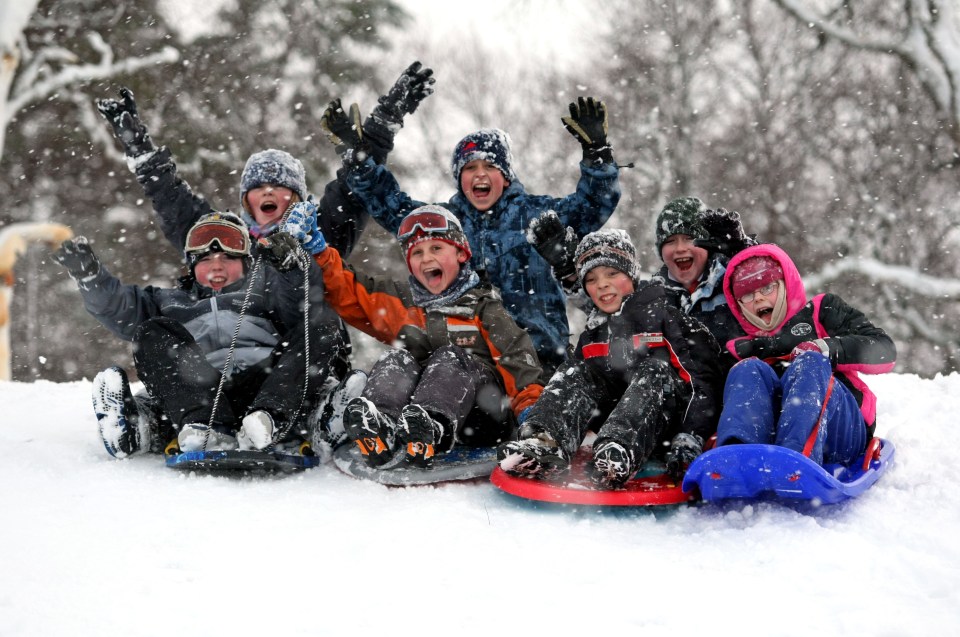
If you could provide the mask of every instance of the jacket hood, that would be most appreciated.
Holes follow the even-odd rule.
[[[733,257],[727,266],[723,282],[723,289],[729,308],[748,336],[760,336],[778,332],[786,322],[800,310],[807,303],[806,292],[801,277],[794,263],[784,250],[774,244],[761,244],[744,249]],[[758,256],[767,256],[777,261],[784,273],[785,291],[787,299],[787,310],[783,321],[768,331],[761,330],[746,319],[732,291],[732,274],[744,260]]]

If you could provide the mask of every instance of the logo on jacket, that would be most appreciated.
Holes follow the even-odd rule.
[[[476,346],[478,334],[473,334],[468,336],[459,336],[455,338],[455,345],[465,348]]]
[[[806,323],[800,323],[791,327],[790,332],[793,335],[799,337],[807,336],[813,332],[813,328],[810,324]]]

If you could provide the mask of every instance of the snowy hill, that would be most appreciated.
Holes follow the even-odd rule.
[[[156,455],[115,462],[101,448],[90,403],[90,383],[0,383],[6,415],[0,428],[0,494],[4,511],[0,542],[0,636],[360,635],[387,629],[405,635],[708,635],[712,637],[762,635],[960,635],[960,501],[955,468],[960,386],[958,374],[929,380],[894,374],[868,379],[880,398],[878,434],[897,445],[896,465],[860,500],[807,512],[770,503],[605,511],[535,505],[504,495],[486,482],[402,489],[355,481],[328,465],[293,477],[244,479],[190,475],[168,470]]]

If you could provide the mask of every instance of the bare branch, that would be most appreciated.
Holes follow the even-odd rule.
[[[804,285],[810,289],[822,288],[829,282],[851,274],[860,274],[877,283],[892,283],[903,286],[918,294],[932,298],[960,300],[960,280],[933,277],[902,266],[888,265],[870,258],[842,259],[826,266],[820,272],[804,277]]]

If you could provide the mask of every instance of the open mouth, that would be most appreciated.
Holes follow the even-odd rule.
[[[422,271],[427,286],[430,287],[437,285],[441,282],[443,275],[443,271],[439,268],[430,268]]]
[[[760,318],[766,322],[772,315],[773,311],[772,307],[766,307],[757,310],[756,315]]]
[[[485,196],[490,193],[491,187],[489,184],[475,184],[472,189],[473,194],[480,197]]]
[[[259,209],[261,213],[268,215],[275,213],[278,209],[278,205],[274,202],[270,201],[262,202]]]
[[[680,258],[673,261],[678,270],[682,271],[686,271],[693,267],[693,258]]]
[[[601,305],[607,305],[613,302],[616,298],[616,294],[610,293],[612,294],[607,294],[601,295],[598,299]]]

